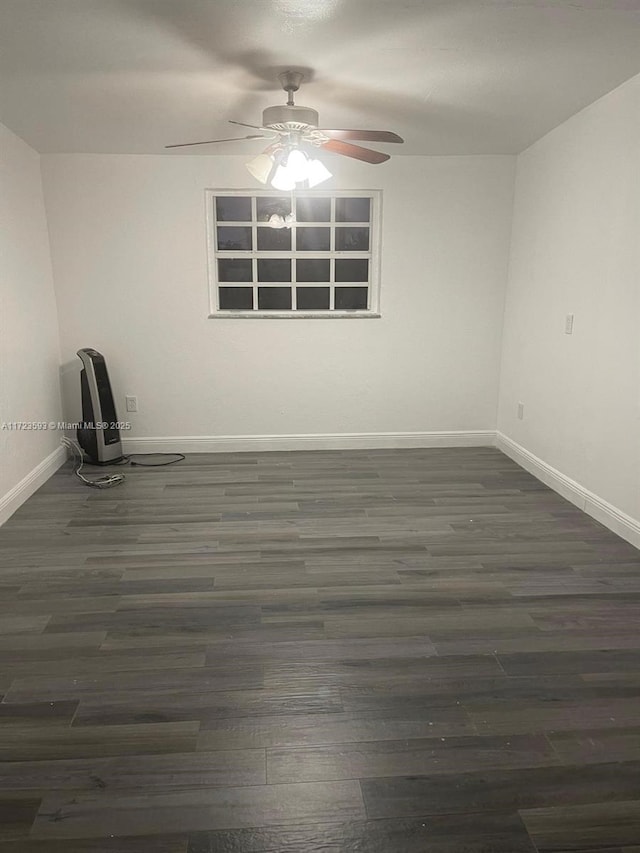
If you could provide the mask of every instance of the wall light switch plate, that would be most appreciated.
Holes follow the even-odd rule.
[[[565,334],[569,335],[573,333],[574,315],[575,314],[571,313],[566,315],[565,322]]]
[[[518,419],[523,420],[524,418],[524,405],[522,402],[518,402],[517,407],[517,415]]]
[[[136,396],[125,396],[126,406],[126,412],[138,412],[138,402]]]

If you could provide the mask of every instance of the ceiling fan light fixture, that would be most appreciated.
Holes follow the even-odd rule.
[[[272,155],[266,152],[264,152],[259,155],[245,164],[246,168],[252,176],[261,183],[266,185],[273,170],[274,164],[274,159]]]
[[[311,188],[330,178],[332,174],[320,160],[310,158],[305,152],[298,148],[292,148],[288,152],[281,150],[273,152],[265,152],[246,164],[248,171],[262,183],[271,185],[274,189],[287,192],[293,190],[300,185]]]
[[[286,162],[286,168],[288,173],[297,184],[307,180],[309,165],[309,159],[305,153],[299,149],[295,148],[289,152]]]
[[[312,159],[308,161],[307,180],[309,188],[312,188],[325,181],[333,176],[327,167],[318,159]]]
[[[278,165],[270,182],[271,186],[275,189],[283,191],[290,191],[296,189],[296,182],[291,172],[286,165]]]

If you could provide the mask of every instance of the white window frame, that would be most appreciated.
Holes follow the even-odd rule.
[[[284,193],[271,189],[262,190],[246,189],[205,189],[209,292],[209,319],[340,319],[367,319],[380,317],[380,256],[382,216],[382,190],[302,190],[291,193]],[[299,196],[336,199],[342,197],[367,197],[371,199],[370,218],[368,224],[370,240],[368,252],[338,251],[313,252],[305,251],[260,251],[256,249],[231,252],[218,252],[216,244],[216,225],[215,200],[216,196],[288,198]],[[368,309],[299,311],[294,308],[286,310],[228,310],[219,308],[218,294],[220,285],[228,285],[218,281],[218,257],[234,257],[251,258],[254,268],[258,258],[360,258],[365,257],[369,259],[369,282],[354,282],[353,286],[368,286],[369,304]],[[331,204],[331,218],[329,222],[304,222],[305,226],[329,226],[331,230],[331,244],[333,248],[336,226],[358,227],[359,223],[348,223],[335,220],[335,203]],[[330,304],[333,304],[335,283],[332,274],[330,282],[304,282],[304,286],[330,286]],[[258,223],[254,204],[252,214],[253,247],[257,247],[256,234]],[[257,305],[256,290],[258,284],[254,277],[253,282],[238,283],[239,286],[254,286],[254,305]],[[281,283],[292,288],[292,303],[295,304],[296,281]],[[224,225],[231,226],[248,224],[225,221]],[[277,282],[269,283],[278,286]]]

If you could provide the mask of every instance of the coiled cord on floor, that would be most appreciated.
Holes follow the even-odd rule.
[[[72,452],[74,459],[74,463],[78,463],[74,473],[84,484],[90,487],[101,489],[111,488],[124,482],[125,474],[110,474],[90,479],[81,474],[84,463],[84,452],[76,441],[65,436],[61,440],[61,444]],[[121,460],[112,464],[129,464],[142,467],[163,467],[185,459],[184,453],[151,453],[149,454],[134,454],[130,456],[123,456]],[[171,456],[176,458],[163,462],[142,462],[132,458],[140,456]]]
[[[61,438],[61,444],[72,451],[74,458],[74,462],[78,462],[74,472],[76,476],[87,486],[100,489],[110,488],[120,484],[124,481],[125,477],[123,474],[112,474],[106,475],[93,479],[89,479],[81,473],[84,463],[84,456],[82,450],[76,441],[65,436]]]

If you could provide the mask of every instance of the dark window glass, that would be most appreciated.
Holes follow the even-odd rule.
[[[328,251],[330,248],[330,228],[320,227],[297,227],[297,249],[300,251]]]
[[[228,281],[232,282],[239,281],[252,281],[252,260],[249,258],[218,258],[218,277],[219,281]]]
[[[369,250],[369,228],[347,227],[338,227],[335,233],[335,247],[337,251],[363,251],[365,252]]]
[[[291,309],[292,302],[291,295],[291,288],[287,287],[258,287],[258,306],[260,310],[286,310]]]
[[[330,280],[330,259],[306,258],[304,259],[297,259],[296,264],[296,281],[306,281],[321,282]]]
[[[296,220],[300,222],[325,222],[330,220],[331,204],[330,198],[313,198],[303,197],[297,199],[296,206]]]
[[[369,263],[368,259],[345,259],[337,258],[335,261],[335,282],[351,282],[368,281],[369,269]]]
[[[296,291],[297,301],[297,308],[300,310],[328,310],[330,302],[329,287],[298,287]]]
[[[370,199],[361,197],[340,197],[336,199],[336,220],[344,222],[370,222]]]
[[[250,287],[223,287],[219,287],[219,305],[221,310],[251,310],[253,307],[253,289]]]
[[[291,251],[291,230],[287,228],[277,229],[269,227],[259,227],[257,230],[257,246],[259,251]]]
[[[220,221],[230,221],[251,222],[251,197],[216,197],[216,218]]]
[[[272,258],[268,259],[258,259],[258,280],[264,282],[291,281],[291,259]]]
[[[218,249],[222,251],[235,250],[251,250],[252,246],[252,240],[251,227],[217,227],[217,241]]]
[[[367,308],[368,294],[368,288],[364,287],[335,287],[335,308],[339,310],[361,310]]]
[[[278,215],[284,218],[291,213],[291,202],[289,198],[275,197],[264,197],[258,196],[256,200],[256,211],[258,222],[268,222],[271,215]]]

